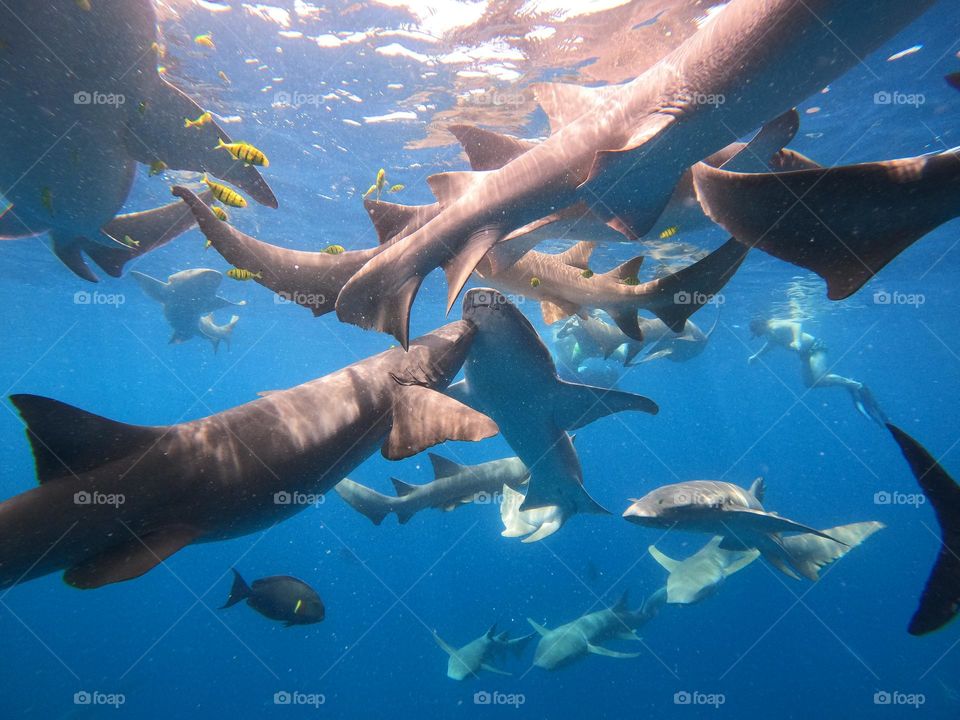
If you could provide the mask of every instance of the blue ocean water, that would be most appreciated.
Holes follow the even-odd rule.
[[[0,593],[2,717],[423,717],[632,717],[957,717],[960,712],[960,638],[955,627],[918,639],[905,630],[938,547],[937,524],[929,505],[882,503],[883,493],[917,494],[914,480],[890,436],[858,414],[841,389],[805,390],[794,355],[774,351],[762,365],[745,362],[759,347],[747,325],[759,313],[795,313],[829,348],[836,372],[867,383],[890,418],[923,441],[948,469],[960,470],[955,452],[960,361],[955,220],[931,233],[896,259],[849,301],[830,303],[820,279],[754,250],[716,303],[693,317],[702,328],[721,318],[705,353],[685,364],[657,361],[626,369],[610,363],[619,387],[657,400],[661,414],[608,416],[576,433],[587,488],[613,515],[575,517],[556,535],[532,545],[505,538],[495,505],[472,505],[448,514],[427,510],[402,527],[391,517],[377,528],[330,492],[323,503],[262,534],[187,548],[138,580],[83,592],[50,575]],[[405,108],[387,87],[399,83],[407,100],[433,81],[410,57],[374,52],[390,41],[367,39],[330,48],[277,32],[343,33],[426,24],[432,13],[405,13],[400,3],[337,5],[298,15],[305,3],[276,3],[293,18],[284,26],[265,7],[182,2],[161,22],[180,83],[223,115],[240,114],[242,131],[271,157],[266,176],[281,202],[279,211],[256,206],[232,213],[235,226],[267,242],[312,251],[333,243],[357,250],[377,241],[359,198],[381,167],[405,186],[402,203],[431,203],[425,175],[466,165],[454,146],[415,148],[433,109],[416,110],[414,122],[363,122]],[[246,302],[230,350],[215,354],[201,339],[173,346],[158,306],[127,276],[88,286],[59,264],[40,238],[0,243],[0,303],[5,318],[0,390],[42,394],[126,423],[169,424],[198,418],[254,400],[260,391],[291,387],[388,348],[395,341],[276,301],[258,284],[224,282],[221,292]],[[614,603],[626,589],[634,605],[663,585],[666,575],[646,551],[654,543],[673,558],[693,554],[705,537],[638,528],[618,517],[630,499],[668,482],[718,478],[746,486],[758,474],[767,478],[767,508],[819,528],[874,519],[887,527],[823,573],[819,583],[791,581],[759,561],[729,580],[716,596],[692,606],[667,606],[641,632],[640,658],[589,657],[554,674],[531,666],[532,650],[503,666],[511,672],[458,683],[445,677],[447,657],[430,636],[434,630],[454,646],[476,638],[493,622],[514,634],[529,633],[528,617],[551,628]],[[916,155],[956,146],[960,96],[942,78],[958,69],[957,6],[945,1],[802,107],[801,131],[790,146],[828,165]],[[281,573],[303,578],[322,595],[328,614],[321,625],[283,629],[242,605],[219,611],[229,591],[231,566],[251,579]],[[134,269],[160,278],[189,267],[229,268],[195,229],[135,262]],[[20,419],[6,401],[0,419],[4,499],[34,486],[33,461]],[[433,478],[425,454],[394,463],[374,454],[350,477],[387,493],[390,476],[421,484]],[[430,275],[415,306],[411,337],[442,325],[446,287],[441,272]],[[499,436],[481,443],[444,445],[436,452],[468,464],[513,455]],[[126,210],[140,210],[168,202],[169,183],[140,171]],[[287,111],[273,107],[278,89],[321,95],[343,88],[356,97]],[[171,40],[207,31],[218,41],[213,57]],[[598,266],[609,267],[641,251],[626,245],[597,250]],[[74,703],[77,692],[123,695],[120,707]],[[726,239],[717,228],[679,239],[709,249]],[[549,345],[554,335],[531,302],[521,305]],[[914,104],[877,103],[877,92],[922,95]],[[883,292],[922,296],[922,304],[883,304]],[[916,696],[919,707],[883,704],[884,693]],[[546,119],[538,110],[522,134],[546,135]],[[892,63],[886,58],[917,44],[923,48]],[[232,78],[228,89],[214,87],[218,69]],[[638,651],[636,643],[613,641],[618,651]]]

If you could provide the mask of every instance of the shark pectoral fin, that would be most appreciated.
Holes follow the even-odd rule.
[[[522,140],[512,136],[498,133],[467,124],[454,124],[447,128],[457,139],[467,156],[473,171],[485,171],[499,169],[534,146],[537,143]]]
[[[764,172],[772,169],[771,159],[791,142],[799,129],[800,117],[796,108],[792,108],[765,124],[750,141],[743,146],[739,151],[720,166],[724,169],[736,172]]]
[[[392,428],[382,448],[382,454],[388,459],[395,460],[411,456],[427,448],[448,440],[476,441],[495,435],[499,431],[495,422],[488,417],[441,393],[419,385],[398,386],[392,414]]]
[[[202,533],[198,529],[188,526],[175,526],[152,532],[142,537],[130,537],[127,541],[66,570],[63,581],[79,589],[94,589],[105,585],[135,578],[144,574],[184,547],[196,540]]]
[[[447,643],[440,637],[435,630],[432,634],[435,641],[441,649],[449,655],[453,657],[457,657],[457,649],[453,647]]]
[[[158,302],[164,303],[168,300],[170,291],[170,286],[169,282],[161,281],[138,271],[132,271],[130,275],[137,283],[146,295]]]
[[[735,559],[731,561],[724,567],[723,572],[725,577],[736,573],[753,563],[760,555],[759,550],[753,549],[740,551],[741,554]]]
[[[85,240],[81,238],[64,238],[60,232],[51,231],[50,236],[52,249],[57,258],[62,262],[76,275],[90,282],[98,282],[99,278],[88,266],[82,252]]]
[[[245,300],[237,301],[233,301],[218,295],[216,295],[212,304],[211,310],[221,309],[225,307],[241,307],[247,304]]]
[[[624,411],[638,411],[654,415],[660,410],[654,401],[646,397],[617,390],[601,388],[587,385],[559,381],[554,396],[554,420],[559,428],[569,431],[578,429],[602,417]]]
[[[766,488],[765,479],[761,476],[757,476],[752,482],[748,491],[758,502],[762,503],[764,500]]]
[[[43,483],[63,477],[78,475],[105,464],[146,451],[166,435],[167,429],[161,426],[155,427],[131,425],[101,417],[53,399],[27,394],[14,394],[9,397],[25,422],[35,461],[38,483]],[[142,456],[130,460],[138,463]]]
[[[580,308],[575,304],[566,302],[562,300],[543,300],[540,304],[541,311],[545,324],[550,325],[558,321],[566,318],[579,312]]]
[[[675,560],[667,556],[653,545],[648,547],[648,551],[657,563],[670,573],[675,572],[681,564],[680,561]]]
[[[127,119],[127,135],[125,143],[128,152],[133,158],[148,165],[159,160],[173,169],[204,171],[239,188],[261,204],[274,208],[278,206],[276,198],[266,182],[254,166],[236,161],[228,152],[216,149],[219,140],[230,144],[231,139],[227,132],[215,121],[194,127],[184,127],[185,120],[196,118],[204,112],[199,105],[158,75],[150,84],[148,110],[143,113],[129,113]]]
[[[481,668],[489,672],[501,675],[507,676],[511,676],[512,673],[498,669],[487,663],[481,664]]]
[[[639,657],[641,653],[626,653],[614,651],[600,646],[589,643],[587,643],[587,649],[590,653],[602,656],[621,659],[629,659]]]
[[[787,533],[810,533],[819,537],[839,543],[846,546],[843,541],[816,529],[762,510],[734,509],[726,511],[732,515],[750,516],[751,528],[753,532],[766,534]]]
[[[439,213],[440,208],[438,204],[415,206],[409,206],[381,201],[367,198],[364,202],[364,206],[372,223],[378,235],[379,244],[384,244],[396,237],[402,237],[420,228]]]
[[[641,642],[640,636],[633,630],[624,630],[617,634],[617,638],[625,640]]]
[[[838,540],[842,540],[845,544],[819,537],[805,534],[782,538],[782,543],[791,557],[791,564],[811,579],[817,579],[819,570],[826,565],[840,558],[873,534],[885,526],[879,522],[874,521],[849,524],[828,529],[823,532]]]
[[[535,632],[541,636],[546,636],[550,632],[549,629],[537,623],[528,617],[527,621],[535,631]]]
[[[561,528],[563,521],[559,519],[545,521],[532,533],[522,539],[521,543],[530,543],[537,542],[553,534]]]
[[[478,264],[503,236],[501,229],[496,226],[489,226],[480,229],[472,234],[463,247],[456,255],[442,265],[446,277],[448,286],[446,312],[449,313],[463,287]]]
[[[656,281],[656,294],[668,302],[653,302],[648,309],[653,312],[673,331],[677,333],[683,332],[687,320],[701,307],[712,300],[723,288],[736,272],[744,260],[749,248],[736,240],[730,238],[726,243],[700,260],[678,271]]]
[[[642,363],[648,362],[667,357],[673,354],[673,350],[670,348],[665,348],[654,352],[647,353],[640,361]]]

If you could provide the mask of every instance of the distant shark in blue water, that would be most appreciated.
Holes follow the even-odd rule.
[[[408,337],[410,307],[427,273],[440,266],[446,271],[449,309],[477,264],[492,249],[518,229],[582,202],[628,239],[639,239],[655,225],[686,169],[822,89],[931,6],[934,0],[876,0],[865,14],[861,0],[732,0],[694,35],[636,79],[623,85],[591,88],[555,83],[537,86],[537,99],[550,119],[552,136],[495,171],[434,174],[429,180],[442,211],[415,232],[384,249],[346,284],[337,301],[337,315],[345,322],[390,333],[404,346]]]
[[[933,507],[941,533],[941,547],[921,597],[919,605],[908,627],[909,634],[920,636],[941,629],[954,619],[960,609],[960,487],[929,452],[913,438],[898,427],[888,424],[887,426],[900,448],[924,494]]]
[[[0,83],[0,126],[4,127],[0,192],[13,206],[0,219],[0,237],[11,238],[49,232],[56,255],[77,275],[95,282],[96,276],[83,259],[84,252],[112,276],[121,274],[124,262],[169,239],[167,228],[148,215],[127,219],[125,231],[110,225],[128,198],[138,162],[148,165],[161,162],[171,169],[205,171],[236,185],[263,204],[276,208],[276,198],[256,169],[234,160],[228,153],[214,149],[219,138],[229,143],[229,134],[214,120],[196,127],[185,127],[185,120],[198,118],[205,110],[158,74],[157,16],[151,0],[99,0],[86,4],[72,0],[10,0],[0,4],[0,25],[4,30],[3,62],[8,70]],[[125,233],[141,244],[135,253],[123,243]],[[183,217],[182,208],[175,208],[177,217]]]
[[[62,570],[66,582],[78,588],[93,588],[141,576],[188,544],[231,539],[272,527],[305,509],[379,448],[389,460],[407,457],[448,439],[480,440],[498,432],[494,421],[441,393],[459,371],[477,330],[473,323],[461,319],[417,339],[408,352],[396,347],[313,381],[204,418],[169,426],[138,426],[107,419],[51,399],[32,395],[14,395],[11,399],[25,421],[36,464],[39,486],[0,503],[0,588]]]
[[[192,268],[174,273],[164,282],[134,270],[131,275],[149,297],[163,305],[164,315],[173,330],[169,343],[178,344],[197,336],[206,337],[212,341],[216,351],[220,340],[228,339],[236,321],[224,326],[216,326],[210,318],[204,319],[205,314],[229,306],[244,306],[246,301],[233,302],[217,294],[223,277],[219,271],[203,268]]]
[[[447,677],[456,680],[462,680],[473,677],[477,677],[482,670],[503,675],[511,674],[491,665],[497,658],[508,650],[519,656],[532,638],[532,634],[511,639],[506,631],[498,634],[495,623],[483,635],[460,648],[455,648],[440,638],[436,632],[433,633],[435,641],[449,656],[447,671]]]
[[[656,415],[659,407],[649,398],[624,392],[561,381],[549,352],[531,324],[518,309],[495,289],[479,288],[468,291],[463,300],[463,317],[475,323],[479,331],[464,366],[464,379],[447,389],[449,395],[491,417],[497,422],[504,437],[531,473],[521,510],[557,505],[559,513],[549,528],[544,527],[534,539],[542,539],[559,528],[566,519],[576,513],[608,513],[584,489],[580,462],[568,433],[610,414],[630,410]]]

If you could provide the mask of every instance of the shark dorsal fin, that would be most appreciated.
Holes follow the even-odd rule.
[[[528,622],[535,631],[541,636],[546,636],[550,632],[549,629],[537,623],[530,618],[526,618]]]
[[[449,655],[453,657],[457,657],[457,649],[446,643],[435,631],[432,633],[435,641],[441,649]]]
[[[588,269],[590,257],[596,245],[596,242],[586,241],[580,241],[563,252],[556,255],[556,259],[569,266],[583,270]]]
[[[484,635],[489,639],[494,639],[497,631],[497,624],[495,621],[488,629]]]
[[[638,273],[644,261],[644,256],[640,255],[623,262],[613,269],[603,274],[606,277],[622,282],[626,282],[636,284]]]
[[[150,447],[166,434],[168,428],[132,425],[108,419],[55,400],[35,395],[17,394],[10,397],[25,422],[35,461],[38,481],[42,484],[58,478],[80,474]],[[131,463],[140,459],[131,457]]]
[[[758,502],[763,503],[766,488],[764,478],[761,476],[755,478],[749,489],[750,494],[754,496]]]
[[[653,545],[648,547],[648,551],[655,561],[664,568],[667,572],[672,573],[676,571],[680,564],[680,561],[675,560],[667,556]]]
[[[473,171],[486,171],[499,169],[531,148],[535,143],[528,141],[524,141],[512,136],[483,129],[473,125],[463,124],[454,124],[447,129],[457,138],[468,158]]]
[[[443,209],[454,202],[464,195],[487,174],[483,172],[463,171],[454,171],[431,175],[427,179],[428,185]]]
[[[405,482],[396,478],[392,477],[390,479],[395,489],[397,497],[404,497],[412,493],[416,490],[416,486]]]
[[[410,206],[374,200],[369,198],[364,201],[364,206],[377,232],[379,244],[383,244],[395,237],[402,236],[419,228],[437,214],[438,208],[434,205],[422,205]]]
[[[456,475],[460,473],[464,470],[464,466],[458,463],[433,453],[427,453],[432,466],[435,480]]]
[[[543,82],[532,85],[535,98],[548,117],[552,135],[567,125],[585,115],[595,111],[610,95],[617,86],[594,88],[564,83]]]

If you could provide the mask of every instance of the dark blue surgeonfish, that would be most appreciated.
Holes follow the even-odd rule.
[[[237,570],[233,568],[234,580],[228,599],[221,609],[225,609],[245,600],[250,607],[260,614],[270,619],[284,622],[286,627],[319,623],[325,618],[325,607],[318,593],[305,582],[290,576],[273,576],[259,579],[248,585]]]
[[[892,424],[886,425],[897,442],[924,494],[933,507],[941,532],[941,544],[939,552],[920,599],[919,605],[907,628],[910,634],[919,636],[941,629],[955,617],[960,607],[960,487],[927,450],[908,434]]]

